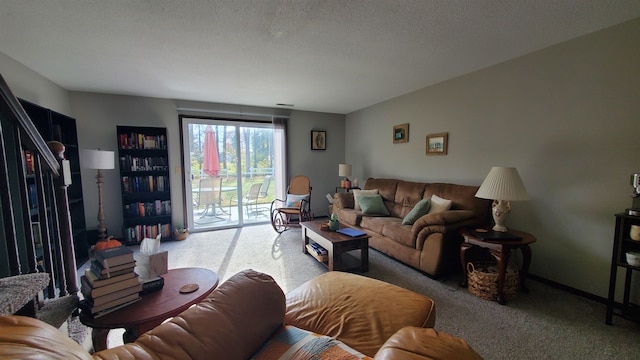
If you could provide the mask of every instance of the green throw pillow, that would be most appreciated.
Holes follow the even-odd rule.
[[[368,215],[384,215],[389,216],[387,215],[391,215],[385,206],[381,196],[379,195],[362,195],[358,197],[361,208],[363,214]]]
[[[402,224],[407,225],[413,225],[419,218],[428,213],[431,203],[430,199],[423,199],[418,202],[408,214],[403,218]]]

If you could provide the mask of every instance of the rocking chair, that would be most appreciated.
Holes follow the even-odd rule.
[[[276,199],[271,202],[271,224],[276,232],[281,233],[292,227],[300,226],[300,222],[312,220],[310,207],[311,191],[310,180],[307,176],[298,175],[292,179],[287,189],[286,200]]]

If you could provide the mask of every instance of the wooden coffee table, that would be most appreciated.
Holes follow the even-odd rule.
[[[302,232],[302,247],[303,253],[309,253],[307,250],[307,244],[309,244],[310,240],[318,244],[327,250],[328,254],[326,262],[321,262],[331,271],[338,270],[342,271],[347,270],[358,269],[363,272],[369,271],[368,256],[368,241],[370,235],[351,237],[334,231],[322,230],[321,226],[328,223],[326,220],[316,220],[316,221],[301,222]],[[349,266],[344,260],[342,256],[344,253],[360,249],[360,263],[354,267]],[[320,261],[315,255],[314,257]]]
[[[217,287],[219,280],[217,274],[210,270],[202,268],[179,268],[170,270],[165,274],[161,275],[164,279],[164,286],[162,290],[157,291],[143,295],[141,300],[128,306],[95,319],[83,311],[80,315],[80,320],[84,325],[93,328],[92,337],[94,350],[99,351],[107,348],[107,339],[110,329],[122,328],[126,330],[123,336],[125,342],[135,341],[139,335],[159,325],[166,319],[177,315],[191,306],[202,301]],[[191,293],[180,293],[180,288],[187,284],[197,284],[199,289]]]

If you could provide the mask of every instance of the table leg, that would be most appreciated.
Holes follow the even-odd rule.
[[[491,250],[491,254],[493,255],[496,260],[498,268],[497,291],[498,289],[497,299],[498,303],[502,305],[506,305],[506,299],[503,292],[506,269],[508,263],[509,257],[509,251],[505,251]]]
[[[532,254],[531,248],[527,245],[520,248],[523,255],[523,262],[522,269],[520,273],[520,287],[524,293],[529,293],[529,289],[527,287],[525,283],[526,275],[527,277],[529,267],[531,262]]]
[[[365,240],[361,240],[361,245],[360,243],[361,249],[361,271],[364,272],[368,272],[369,270],[368,249],[368,239],[363,239]]]
[[[123,334],[123,342],[126,343],[130,343],[135,341],[138,337],[140,335],[138,329],[135,327],[129,327],[131,328],[126,328],[124,333]]]
[[[327,249],[328,253],[328,267],[329,271],[333,271],[342,268],[342,261],[341,256],[342,258],[341,252],[336,250],[335,246],[331,246]]]
[[[92,337],[93,347],[95,352],[101,351],[107,349],[107,344],[108,336],[110,329],[103,329],[93,328],[92,331]]]
[[[309,239],[307,236],[307,228],[304,228],[303,226],[302,233],[302,248],[303,254],[307,254],[308,253],[306,245],[309,244]]]
[[[467,271],[466,260],[466,251],[472,246],[465,243],[462,243],[460,249],[460,259],[463,272],[463,279],[459,284],[460,287],[466,288],[468,285]]]

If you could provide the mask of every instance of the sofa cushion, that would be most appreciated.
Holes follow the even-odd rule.
[[[428,213],[431,203],[431,199],[421,199],[413,208],[403,219],[402,224],[407,225],[411,225],[419,218],[424,215]]]
[[[352,209],[345,208],[338,211],[338,218],[340,222],[346,225],[351,226],[360,226],[361,220],[363,216],[361,211],[357,211]]]
[[[358,200],[358,197],[362,195],[375,195],[379,193],[379,189],[361,190],[356,189],[352,190],[354,198],[354,210],[356,210],[361,211],[361,207]]]
[[[450,209],[452,205],[452,201],[447,199],[444,199],[434,194],[431,197],[431,204],[430,208],[428,212],[430,214],[445,211]]]
[[[287,309],[284,322],[291,325],[335,338],[368,356],[374,356],[383,343],[397,331],[406,326],[431,327],[435,324],[435,306],[433,301],[425,296],[389,283],[355,274],[343,272],[332,271],[310,280],[287,294]]]
[[[403,225],[399,218],[398,221],[390,221],[384,223],[382,229],[381,234],[394,241],[408,247],[415,249],[416,247],[416,236],[412,232],[412,225]]]
[[[386,207],[380,195],[362,195],[357,197],[359,203],[362,209],[362,213],[366,215],[383,215],[388,216],[389,212]]]
[[[377,216],[363,216],[360,222],[360,227],[371,230],[379,234],[382,234],[383,228],[387,223],[391,223],[396,222],[394,223],[401,224],[402,219],[388,216],[383,217]]]
[[[285,325],[272,336],[251,359],[256,360],[291,359],[338,359],[349,360],[372,359],[349,347],[340,341],[330,337],[308,331],[289,325]]]

